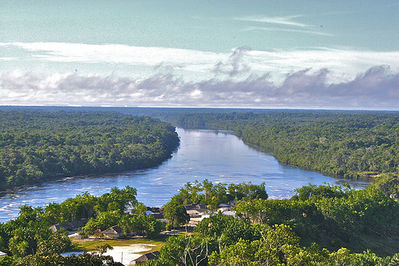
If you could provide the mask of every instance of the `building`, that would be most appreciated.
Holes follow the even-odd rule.
[[[218,210],[225,211],[230,211],[232,207],[232,205],[224,203],[218,205]]]
[[[158,259],[160,252],[158,251],[152,251],[154,252],[147,253],[143,255],[132,261],[131,265],[136,265],[137,263],[141,263],[145,262],[149,260]]]
[[[207,208],[206,204],[190,204],[188,205],[184,205],[184,206],[186,210],[186,211],[191,210],[207,210]]]
[[[50,230],[54,233],[60,230],[61,229],[66,229],[64,228],[60,225],[59,224],[55,224],[55,225],[50,226]]]
[[[120,238],[124,236],[122,228],[118,226],[113,226],[101,232],[104,237],[105,238],[109,238],[113,239]]]

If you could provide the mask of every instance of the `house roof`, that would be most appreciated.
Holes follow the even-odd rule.
[[[139,262],[143,262],[154,259],[158,259],[158,257],[160,254],[160,252],[158,251],[152,251],[154,252],[147,253],[141,256],[134,260],[132,261]]]
[[[51,226],[50,225],[50,230],[54,231],[52,232],[57,232],[59,230],[63,228],[60,224],[55,224]]]
[[[190,204],[188,205],[184,205],[185,209],[188,210],[192,210],[197,209],[195,210],[202,209],[207,209],[207,208],[206,204]]]
[[[112,233],[110,234],[119,234],[123,233],[123,232],[122,228],[116,225],[111,227],[110,227],[103,231],[101,232],[103,233],[108,234]]]
[[[235,217],[236,216],[236,212],[234,211],[224,211],[222,214],[226,216],[231,216]]]

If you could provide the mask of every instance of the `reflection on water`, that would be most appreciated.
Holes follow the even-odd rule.
[[[109,191],[113,187],[123,187],[127,185],[137,188],[138,194],[138,199],[148,206],[161,206],[187,182],[197,180],[209,179],[214,182],[231,183],[250,182],[258,184],[265,181],[269,198],[287,198],[293,195],[295,189],[310,183],[315,184],[343,182],[341,180],[324,176],[318,173],[301,170],[297,168],[280,165],[273,156],[259,152],[247,146],[235,136],[222,131],[198,130],[188,130],[178,129],[178,133],[181,139],[181,144],[178,150],[174,153],[172,158],[158,167],[115,175],[106,175],[94,177],[74,178],[68,178],[29,188],[14,194],[10,194],[0,198],[0,221],[5,221],[17,216],[19,207],[23,205],[42,206],[52,202],[60,202],[68,198],[87,191],[94,195],[100,195]],[[354,182],[353,186],[366,186],[367,182]]]

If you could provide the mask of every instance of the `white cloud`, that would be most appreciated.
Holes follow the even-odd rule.
[[[332,34],[318,31],[301,29],[297,29],[270,27],[248,26],[240,31],[266,31],[285,32],[292,32],[308,34],[315,35],[326,36],[330,37],[335,36]]]
[[[247,26],[240,31],[245,31],[249,32],[256,31],[262,31],[285,32],[289,32],[307,34],[323,36],[327,36],[329,37],[334,36],[333,34],[317,30],[319,27],[309,24],[302,23],[294,20],[295,19],[303,17],[303,15],[295,15],[291,16],[278,16],[280,17],[272,16],[257,16],[237,17],[233,19],[239,21],[257,23],[258,25],[254,26],[255,25]],[[272,27],[258,26],[260,24],[267,24],[272,25]]]
[[[11,43],[0,43],[0,47],[16,47],[31,52],[33,57],[43,61],[64,62],[102,63],[118,63],[136,65],[145,65],[154,66],[162,63],[178,65],[180,64],[201,65],[205,65],[222,59],[224,55],[215,53],[195,50],[158,47],[150,47],[132,46],[120,44],[94,44],[72,43],[50,42],[34,42],[30,43],[24,42],[15,42]]]
[[[304,17],[301,15],[293,15],[291,16],[254,16],[238,17],[234,18],[235,20],[251,22],[256,22],[260,23],[273,24],[286,26],[301,27],[299,28],[311,27],[312,25],[307,24],[295,21],[293,20],[297,18]]]
[[[319,49],[303,50],[281,51],[266,52],[264,51],[252,51],[248,52],[251,61],[250,65],[252,69],[273,73],[278,70],[282,73],[290,73],[305,69],[309,69],[316,71],[323,69],[329,69],[328,81],[333,82],[348,81],[361,72],[376,65],[387,65],[395,72],[399,71],[399,61],[395,58],[399,58],[399,51],[379,52],[381,51],[367,51],[347,50],[324,48],[317,48]]]
[[[245,57],[250,49],[246,47],[240,47],[236,49],[235,49],[226,62],[220,61],[216,63],[213,72],[217,74],[226,74],[231,77],[233,77],[250,71],[250,67],[245,63]]]
[[[284,50],[260,51],[247,49],[243,50],[238,49],[230,53],[220,53],[195,50],[158,47],[143,47],[115,44],[107,44],[97,45],[91,44],[47,42],[43,43],[0,43],[0,53],[2,48],[11,46],[19,48],[30,53],[29,58],[47,64],[56,63],[71,64],[70,69],[75,69],[75,63],[100,64],[109,64],[110,69],[107,73],[113,72],[114,64],[122,64],[146,67],[153,73],[153,68],[161,66],[163,68],[174,69],[177,74],[187,76],[191,75],[195,80],[208,79],[216,73],[235,77],[235,73],[251,72],[260,75],[270,73],[271,77],[281,81],[284,75],[309,68],[315,71],[325,68],[330,69],[328,78],[330,82],[346,81],[351,79],[358,73],[376,65],[389,65],[393,71],[399,71],[399,51],[363,51],[348,49],[314,48],[305,50]],[[13,66],[17,65],[19,60],[14,60]],[[19,58],[23,63],[26,58]]]
[[[0,57],[0,61],[13,61],[17,59],[14,57]]]

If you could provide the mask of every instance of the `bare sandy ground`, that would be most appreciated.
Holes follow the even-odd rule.
[[[131,244],[133,245],[125,246],[113,246],[113,250],[109,250],[103,255],[107,255],[112,256],[115,262],[119,262],[125,265],[130,265],[131,262],[135,259],[146,253],[151,251],[153,246],[155,246],[156,245],[148,244]]]

